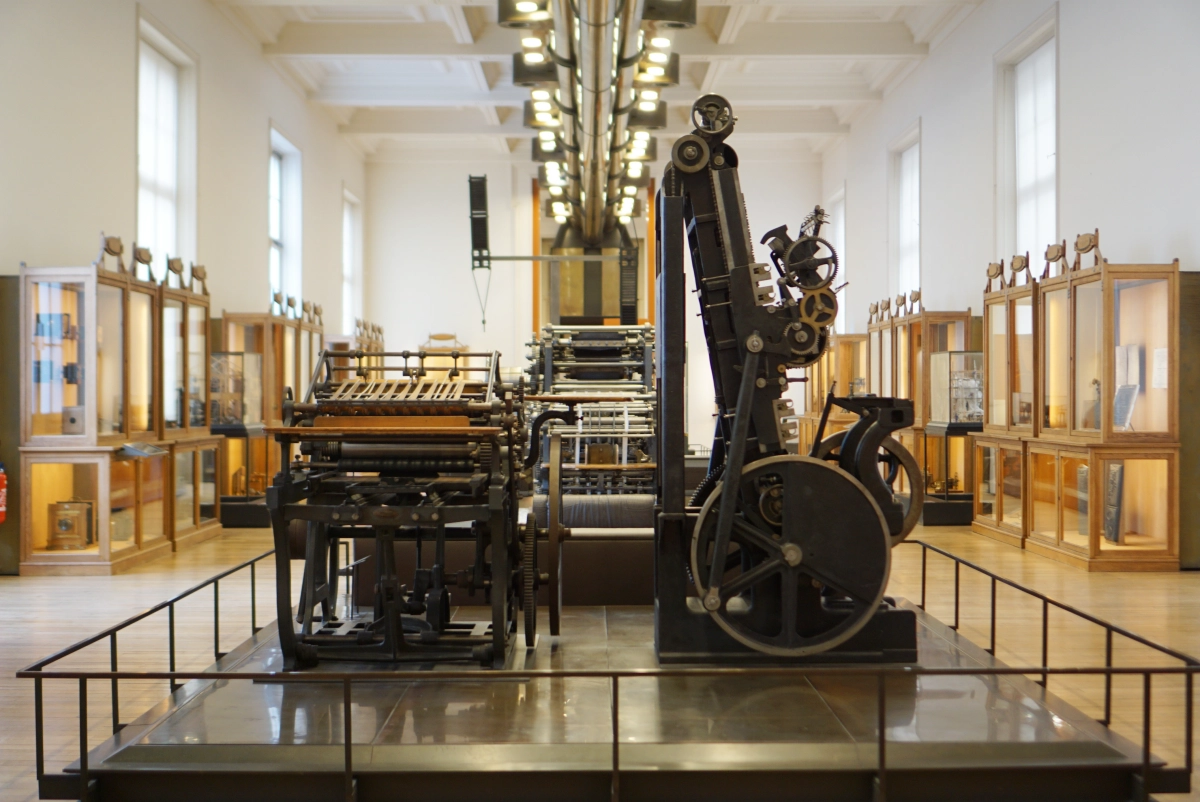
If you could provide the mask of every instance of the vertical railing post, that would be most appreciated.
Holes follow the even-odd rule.
[[[251,624],[251,636],[257,633],[258,629],[257,625],[256,608],[256,561],[250,563],[250,602]]]
[[[877,675],[877,693],[878,763],[876,781],[876,793],[874,802],[886,802],[887,791],[886,774],[886,674],[881,668]]]
[[[173,674],[176,670],[175,626],[175,605],[172,601],[168,606],[168,640],[169,672]],[[169,683],[171,692],[174,692],[178,687],[173,677]]]
[[[1139,795],[1141,802],[1147,802],[1149,795],[1148,791],[1151,753],[1151,673],[1148,671],[1143,674],[1143,741],[1141,781]]]
[[[619,802],[620,795],[619,786],[619,682],[618,676],[612,675],[612,736],[613,740],[611,794],[612,802]]]
[[[43,679],[39,676],[34,679],[35,725],[36,778],[40,781],[44,775],[45,771],[44,736],[43,685]]]
[[[1042,597],[1042,642],[1041,665],[1044,669],[1048,667],[1048,614],[1049,606],[1047,598]],[[1048,673],[1043,669],[1041,684],[1043,688],[1048,688]]]
[[[1102,722],[1106,727],[1110,725],[1112,718],[1111,708],[1112,704],[1112,676],[1111,672],[1106,671],[1105,676],[1105,703],[1104,716]],[[1113,632],[1110,627],[1106,627],[1105,668],[1110,670],[1113,666]]]
[[[344,732],[344,763],[345,781],[344,785],[345,797],[345,802],[355,802],[355,790],[353,776],[352,742],[351,679],[343,679]]]
[[[926,594],[927,558],[928,550],[925,544],[921,543],[922,550],[921,553],[921,596],[920,607],[923,611],[926,610]]]
[[[213,582],[213,604],[214,660],[218,660],[221,658],[220,647],[219,604],[219,579]]]
[[[120,729],[119,720],[119,702],[118,681],[116,677],[112,677],[111,682],[112,729],[115,735]],[[115,631],[110,634],[110,670],[115,673],[118,669],[117,633]]]
[[[1185,677],[1185,764],[1187,773],[1191,775],[1193,764],[1193,673],[1189,670]]]
[[[87,679],[82,677],[79,681],[79,727],[80,749],[79,769],[80,773],[80,794],[79,799],[85,801],[89,799],[88,791],[89,779],[88,752],[88,726]]]
[[[995,575],[991,576],[990,601],[990,628],[989,647],[987,651],[994,657],[996,653],[996,599],[997,583]]]
[[[960,619],[960,571],[961,563],[955,558],[954,565],[954,623],[952,627],[955,631],[959,631]]]

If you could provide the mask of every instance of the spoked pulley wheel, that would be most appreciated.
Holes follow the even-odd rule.
[[[536,608],[538,583],[537,548],[537,530],[535,517],[531,511],[527,518],[522,534],[521,599],[524,617],[524,635],[526,646],[532,649],[536,644]]]
[[[904,513],[902,530],[891,537],[893,546],[900,543],[911,533],[920,520],[924,499],[924,481],[920,467],[911,452],[891,436],[881,442],[878,456],[879,470],[886,485],[893,490],[894,498],[901,504]],[[846,433],[840,433],[824,438],[818,449],[818,458],[836,463],[840,457],[840,449]],[[908,494],[896,493],[896,482],[902,470],[905,474],[909,490]]]
[[[716,539],[718,517],[725,494],[731,491],[726,481],[715,488],[699,514],[692,541],[692,568],[698,594],[716,623],[734,639],[755,650],[780,657],[801,657],[826,651],[847,641],[867,623],[880,606],[890,571],[890,545],[886,521],[877,503],[857,479],[834,465],[808,456],[786,455],[755,461],[742,470],[728,545],[718,551]],[[719,567],[716,593],[709,593],[714,562]]]

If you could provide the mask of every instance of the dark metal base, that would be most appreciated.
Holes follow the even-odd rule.
[[[265,496],[246,502],[245,497],[237,496],[227,497],[223,496],[221,501],[220,518],[222,526],[228,528],[269,528],[271,525],[269,512],[265,504]]]
[[[949,499],[941,497],[926,495],[922,513],[922,524],[926,526],[935,526],[970,525],[973,518],[973,494],[951,494]]]

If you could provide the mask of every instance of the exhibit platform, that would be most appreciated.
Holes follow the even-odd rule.
[[[566,608],[560,638],[540,637],[536,648],[527,650],[519,637],[507,663],[513,671],[649,669],[649,674],[619,680],[619,793],[623,800],[702,799],[782,799],[869,800],[878,796],[878,677],[796,669],[764,675],[679,676],[679,669],[659,669],[654,653],[652,607]],[[614,769],[612,680],[603,676],[506,679],[503,671],[479,671],[479,679],[439,680],[439,671],[463,672],[463,666],[429,666],[429,681],[354,682],[351,727],[357,800],[613,799]],[[189,682],[89,754],[96,800],[324,800],[344,798],[343,683],[329,675],[354,670],[353,664],[325,662],[305,682],[237,681],[235,675],[279,670],[282,658],[271,626],[213,665],[214,678]],[[1141,750],[1020,675],[889,676],[886,687],[887,799],[1129,800],[1144,759]],[[920,666],[996,669],[998,661],[918,609]],[[483,619],[486,611],[459,607],[455,620]]]

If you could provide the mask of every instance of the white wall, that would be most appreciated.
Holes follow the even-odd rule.
[[[123,238],[128,248],[136,236],[136,124],[138,5],[134,0],[5,0],[0,10],[0,184],[0,273],[16,273],[19,263],[71,265],[86,264],[95,257],[100,229]],[[265,311],[270,307],[267,273],[267,170],[270,126],[273,122],[303,152],[304,254],[303,296],[323,305],[328,332],[340,328],[341,218],[343,187],[362,197],[363,159],[339,137],[335,121],[290,86],[261,55],[258,47],[206,0],[147,0],[140,7],[198,56],[198,220],[197,263],[207,265],[214,311]]]
[[[499,256],[531,253],[530,166],[517,164],[502,155],[466,160],[415,151],[396,157],[381,156],[367,164],[365,207],[365,315],[384,327],[387,347],[392,350],[416,349],[432,333],[453,333],[474,351],[501,351],[501,367],[526,367],[525,345],[532,332],[532,273],[529,263],[496,262],[492,268],[485,329],[472,280],[468,192],[469,175],[486,175],[488,179],[490,249]]]
[[[737,145],[735,132],[730,143],[738,151],[740,184],[744,196],[756,261],[770,263],[769,250],[759,242],[765,232],[782,224],[788,224],[790,235],[795,236],[804,219],[821,200],[821,162],[804,148],[776,151]],[[687,325],[688,366],[687,432],[690,445],[708,447],[712,444],[715,410],[712,378],[701,320],[698,316],[699,305],[693,292],[694,282],[689,260],[685,320]],[[793,383],[788,393],[799,410],[804,391],[804,384]]]
[[[1200,169],[1195,133],[1200,130],[1200,105],[1195,102],[1200,76],[1200,52],[1193,41],[1200,32],[1200,4],[1186,0],[1134,4],[1117,0],[1062,0],[1058,5],[1058,98],[1059,240],[1100,227],[1103,253],[1113,262],[1165,262],[1178,257],[1184,270],[1200,270]],[[822,198],[846,182],[848,264],[856,287],[878,288],[872,295],[852,294],[850,331],[866,331],[867,304],[896,292],[888,257],[888,146],[918,118],[921,126],[922,288],[926,309],[980,309],[987,263],[1012,255],[998,252],[995,242],[994,157],[994,56],[1055,4],[1049,0],[990,0],[984,3],[880,104],[852,123],[846,142],[825,155]],[[1041,266],[1041,254],[1030,254],[1035,267]]]

